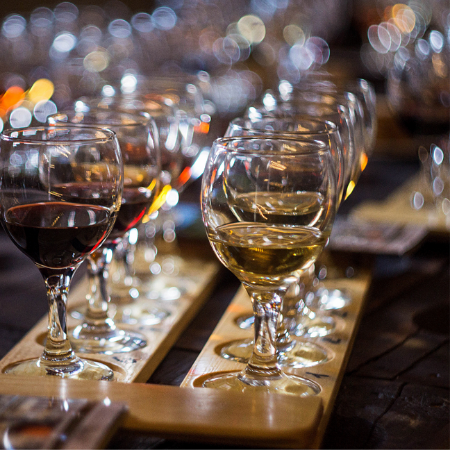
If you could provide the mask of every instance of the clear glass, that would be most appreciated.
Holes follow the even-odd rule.
[[[32,260],[41,272],[46,285],[49,305],[47,337],[43,353],[39,358],[18,363],[6,369],[7,374],[41,376],[50,375],[83,379],[113,379],[113,371],[106,365],[82,359],[75,354],[69,341],[66,320],[66,305],[71,279],[79,265],[94,252],[99,250],[113,228],[120,207],[123,187],[123,166],[117,138],[113,132],[97,127],[46,127],[11,130],[1,135],[1,187],[0,192],[1,220],[5,230],[16,246]]]
[[[217,139],[213,145],[203,177],[202,192],[202,214],[209,241],[219,260],[239,278],[250,296],[254,312],[254,348],[246,367],[242,372],[230,374],[217,374],[206,380],[203,386],[237,390],[256,389],[287,394],[310,395],[317,393],[317,386],[312,382],[282,372],[277,360],[277,328],[280,318],[282,301],[291,285],[297,281],[296,271],[307,269],[319,255],[328,240],[335,214],[337,198],[335,163],[328,146],[320,141],[296,138],[264,136]]]
[[[154,325],[160,323],[170,315],[169,311],[157,303],[154,299],[150,299],[148,294],[149,288],[148,284],[154,277],[148,269],[156,252],[154,235],[150,236],[147,230],[156,226],[154,218],[147,221],[147,217],[138,227],[129,231],[115,251],[114,258],[111,265],[111,303],[115,311],[114,316],[115,321],[129,324]],[[127,93],[121,92],[120,88],[108,85],[102,90],[103,96],[95,97],[84,96],[75,102],[75,109],[80,112],[86,112],[97,109],[117,110],[138,113],[146,113],[151,115],[157,130],[158,145],[161,153],[161,191],[155,202],[154,210],[157,210],[164,202],[171,185],[183,172],[183,158],[181,150],[180,113],[177,108],[172,102],[160,95],[150,93],[146,94],[141,88]],[[74,317],[81,317],[80,312],[72,311]]]
[[[351,176],[345,188],[345,199],[349,196],[355,187],[360,175],[364,170],[374,149],[377,130],[376,97],[375,90],[372,84],[364,79],[349,80],[340,78],[326,71],[311,71],[298,83],[294,85],[285,80],[279,83],[278,89],[282,98],[292,100],[312,92],[319,93],[318,99],[332,97],[347,105],[349,113],[349,119],[353,126],[348,129],[354,131],[355,158],[352,163]],[[334,277],[342,278],[346,276],[347,267],[341,267],[339,271],[338,265],[331,265],[331,254],[327,251],[321,256],[320,267],[320,275],[309,281],[314,281],[309,303],[313,315],[317,314],[312,311],[324,311],[345,308],[351,300],[348,292],[337,289],[330,291],[324,287],[322,281],[325,277],[330,280]],[[321,325],[316,316],[314,320],[316,326],[312,323],[309,331],[300,325],[297,330],[297,334],[323,335],[327,334],[334,329],[331,317]]]
[[[305,341],[293,340],[288,329],[292,328],[297,335],[301,327],[303,335],[311,335],[318,332],[322,335],[331,333],[335,328],[334,319],[326,317],[322,318],[307,307],[304,296],[308,292],[304,289],[306,276],[302,271],[297,271],[299,282],[293,284],[284,298],[281,314],[282,320],[278,323],[277,338],[278,357],[281,365],[293,367],[304,367],[324,363],[328,358],[327,352],[321,346]],[[345,168],[344,164],[343,143],[337,127],[334,123],[326,120],[313,119],[302,115],[294,115],[283,118],[277,118],[270,115],[261,113],[260,118],[236,118],[231,121],[226,132],[226,136],[243,136],[260,135],[296,138],[313,139],[323,142],[329,146],[336,167],[338,199],[342,198],[344,183],[343,176]],[[253,343],[250,339],[243,341],[235,341],[221,348],[221,357],[241,362],[247,362],[251,355]],[[253,322],[252,318],[241,318],[241,328],[251,326]],[[297,323],[292,324],[294,318]]]
[[[90,353],[103,353],[107,354],[133,351],[148,345],[145,336],[140,333],[119,328],[108,313],[110,299],[109,268],[116,248],[127,232],[134,228],[149,215],[159,192],[160,166],[160,157],[156,139],[156,127],[149,114],[90,109],[88,112],[62,112],[49,117],[50,123],[62,125],[66,123],[93,124],[112,129],[117,135],[123,162],[124,178],[124,186],[122,203],[114,227],[104,245],[93,253],[88,259],[88,268],[89,290],[87,296],[88,305],[84,316],[83,323],[76,327],[72,334],[72,343],[78,351]]]
[[[178,126],[179,144],[177,151],[166,151],[162,145],[162,181],[163,185],[160,206],[156,218],[140,227],[138,239],[134,245],[135,252],[131,259],[134,263],[133,268],[136,277],[140,279],[140,291],[145,299],[137,302],[122,315],[122,319],[129,323],[150,324],[155,316],[154,301],[158,302],[163,307],[172,308],[180,298],[191,295],[195,285],[191,279],[196,267],[201,271],[201,264],[189,258],[187,264],[178,242],[177,231],[179,223],[185,220],[185,209],[178,206],[180,195],[192,180],[200,176],[202,172],[201,162],[206,154],[205,148],[210,146],[209,135],[211,115],[206,111],[204,100],[196,77],[176,76],[157,77],[157,75],[140,79],[136,91],[147,102],[164,102],[173,106]]]
[[[375,101],[375,94],[372,86],[366,80],[359,80],[338,88],[327,74],[311,72],[302,83],[294,85],[284,80],[278,86],[279,94],[268,90],[263,97],[262,102],[248,108],[245,116],[254,121],[268,115],[289,121],[290,116],[297,114],[308,114],[313,117],[325,119],[335,123],[339,130],[342,138],[344,163],[343,192],[342,200],[348,197],[355,187],[361,173],[365,168],[374,143],[374,134],[376,130]],[[298,314],[298,325],[295,330],[296,335],[315,336],[324,336],[334,331],[336,325],[333,318],[325,316],[321,313],[338,305],[346,306],[348,302],[348,296],[345,292],[334,291],[333,296],[329,296],[315,275],[311,274],[308,283],[314,286],[314,294],[315,300],[309,303],[301,302],[305,309]]]

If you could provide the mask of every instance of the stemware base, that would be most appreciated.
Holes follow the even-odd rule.
[[[214,375],[208,378],[203,382],[202,387],[243,392],[248,391],[254,392],[256,391],[272,393],[277,393],[300,396],[302,397],[316,395],[320,392],[320,387],[315,383],[307,379],[293,375],[284,373],[271,377],[262,377],[259,379],[249,379],[245,376],[245,372],[228,372]]]
[[[351,297],[348,291],[344,289],[331,289],[331,290],[323,288],[318,290],[315,296],[312,306],[322,311],[341,309],[347,306],[351,301]]]
[[[329,358],[325,349],[313,343],[305,341],[295,340],[293,346],[289,347],[286,351],[278,352],[278,361],[280,366],[294,368],[309,367],[326,362]],[[221,357],[231,360],[247,364],[253,351],[253,339],[234,340],[221,348],[220,353]]]
[[[165,319],[171,315],[171,312],[154,304],[153,300],[133,300],[132,302],[120,304],[112,303],[109,304],[108,314],[115,322],[133,325],[153,326],[161,323]],[[82,306],[83,307],[71,309],[70,314],[72,318],[79,320],[83,320],[85,316],[86,307]]]
[[[254,317],[253,313],[248,313],[250,314],[245,314],[241,316],[239,316],[236,320],[236,325],[241,329],[249,329],[253,326],[254,322]]]
[[[100,380],[111,381],[114,377],[113,371],[105,365],[100,363],[76,357],[71,363],[63,366],[55,366],[44,364],[40,358],[22,361],[6,368],[4,373],[14,375],[37,376],[57,376],[63,378],[90,380]]]
[[[283,367],[295,368],[310,367],[327,362],[329,358],[327,351],[320,346],[310,342],[302,341],[296,341],[295,346],[291,349],[287,351],[278,353],[278,363]]]
[[[171,315],[171,312],[156,305],[154,301],[148,300],[139,300],[129,304],[119,305],[109,305],[116,310],[115,315],[115,321],[118,323],[122,323],[132,325],[153,326],[162,323],[165,319]]]
[[[321,337],[326,336],[334,332],[336,328],[336,321],[331,317],[320,315],[313,314],[311,318],[307,316],[302,316],[300,323],[296,326],[293,332],[294,336],[311,337],[309,338]]]
[[[127,331],[117,328],[105,334],[92,332],[92,331],[85,333],[85,329],[80,325],[74,329],[70,341],[73,347],[78,352],[87,353],[108,354],[132,352],[130,351],[138,350],[146,346],[147,342],[145,336],[136,332]]]

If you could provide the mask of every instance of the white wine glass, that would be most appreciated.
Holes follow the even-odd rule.
[[[214,143],[209,156],[202,181],[202,215],[209,241],[219,260],[239,278],[251,298],[254,311],[254,350],[244,370],[240,372],[213,374],[204,381],[203,386],[224,389],[244,391],[248,389],[299,395],[312,395],[320,392],[320,387],[312,381],[282,372],[278,363],[276,344],[278,322],[283,298],[290,287],[297,279],[296,271],[307,269],[319,255],[329,238],[336,208],[336,175],[335,164],[329,149],[322,141],[291,139],[287,137],[255,136],[217,139]]]
[[[225,136],[241,136],[264,135],[268,137],[283,137],[318,140],[324,142],[330,149],[335,165],[337,177],[337,188],[338,204],[342,197],[344,185],[344,171],[343,144],[338,128],[333,122],[294,115],[283,118],[277,118],[269,115],[265,115],[258,119],[240,118],[233,119],[228,126]],[[326,350],[320,346],[306,340],[300,341],[292,338],[289,331],[292,327],[297,331],[299,322],[306,328],[312,328],[318,320],[322,324],[327,322],[329,332],[334,331],[334,321],[326,317],[320,317],[306,306],[305,299],[306,291],[301,288],[307,277],[303,271],[298,271],[299,282],[294,284],[284,298],[281,313],[282,320],[278,322],[277,337],[278,362],[283,366],[298,367],[304,367],[326,362],[328,358]],[[251,355],[253,344],[252,338],[232,342],[222,347],[221,352],[222,357],[242,362],[246,362]],[[246,316],[238,319],[238,325],[242,328],[249,328],[253,323],[253,316]]]
[[[344,95],[337,96],[333,93],[323,92],[319,89],[310,91],[300,88],[296,88],[289,84],[288,88],[280,84],[280,95],[268,90],[262,98],[261,102],[249,107],[246,112],[246,117],[252,121],[256,121],[268,116],[284,119],[288,121],[290,117],[297,115],[307,115],[313,118],[331,121],[337,126],[342,140],[342,153],[344,161],[343,193],[339,199],[339,203],[344,200],[352,191],[364,166],[360,164],[364,153],[364,138],[362,126],[361,104],[354,94],[348,92]],[[296,329],[291,331],[298,336],[318,337],[332,333],[336,326],[336,321],[331,317],[317,314],[317,308],[311,309],[311,303],[315,304],[314,300],[303,307],[303,311],[299,309]],[[302,273],[302,283],[309,286],[313,286],[314,272]],[[308,299],[315,296],[308,295]],[[344,304],[348,303],[347,297]]]
[[[113,371],[104,364],[79,358],[74,352],[68,337],[66,318],[66,307],[71,279],[80,264],[94,252],[99,250],[113,228],[120,207],[123,187],[123,170],[122,159],[115,133],[107,129],[74,126],[70,127],[48,127],[30,128],[6,131],[1,136],[1,187],[0,191],[1,221],[7,233],[16,246],[33,261],[43,276],[47,290],[49,307],[47,336],[45,341],[43,354],[38,358],[20,362],[6,369],[7,373],[20,375],[41,376],[50,375],[82,379],[113,380]],[[79,193],[79,198],[73,195],[74,190]]]
[[[377,130],[376,97],[375,90],[372,84],[364,79],[343,79],[325,71],[311,71],[299,82],[294,85],[283,79],[278,86],[278,90],[283,98],[296,98],[296,93],[313,92],[328,95],[344,98],[350,108],[353,125],[359,127],[359,137],[353,140],[357,148],[356,157],[353,161],[352,176],[348,181],[345,198],[347,198],[355,188],[360,175],[364,170],[374,149]],[[326,311],[343,308],[350,303],[351,297],[348,291],[344,289],[327,289],[320,280],[346,277],[347,267],[341,267],[338,261],[334,261],[332,255],[329,251],[325,251],[318,262],[317,277],[306,281],[311,286],[311,290],[308,294],[308,305],[314,311]],[[327,325],[321,327],[319,322],[314,330],[318,334],[325,334]]]

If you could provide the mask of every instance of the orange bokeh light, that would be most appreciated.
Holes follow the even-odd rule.
[[[9,109],[20,104],[24,100],[25,96],[25,91],[21,87],[17,86],[13,86],[8,88],[6,92],[0,98],[0,116],[4,116]]]

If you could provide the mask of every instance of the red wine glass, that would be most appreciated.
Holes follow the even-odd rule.
[[[43,276],[47,290],[49,307],[47,336],[42,355],[38,358],[21,361],[6,368],[5,372],[17,375],[43,376],[50,375],[83,379],[98,379],[111,380],[115,374],[106,365],[77,357],[68,338],[66,316],[66,305],[71,279],[80,264],[94,252],[99,250],[113,228],[121,202],[123,183],[123,170],[122,159],[116,135],[112,131],[95,127],[40,127],[5,131],[0,137],[1,159],[0,219],[5,230],[15,245],[33,261]],[[79,192],[78,198],[72,192]]]

